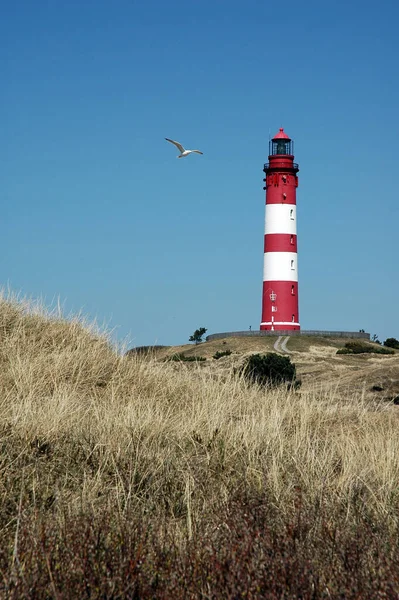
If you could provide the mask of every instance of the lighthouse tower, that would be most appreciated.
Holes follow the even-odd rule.
[[[264,247],[264,259],[263,292],[261,330],[299,330],[298,295],[297,237],[296,218],[296,189],[298,185],[298,165],[294,163],[293,148],[293,142],[281,127],[279,131],[269,143],[269,162],[264,165],[266,198],[266,209]]]

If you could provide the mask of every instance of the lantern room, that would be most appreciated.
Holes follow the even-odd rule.
[[[293,142],[284,131],[283,128],[280,128],[279,132],[275,135],[269,143],[269,156],[282,155],[293,155]]]

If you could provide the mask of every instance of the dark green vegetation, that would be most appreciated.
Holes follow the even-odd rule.
[[[161,345],[148,345],[146,346],[139,346],[131,349],[126,352],[126,355],[150,355],[155,354],[158,352],[169,348],[169,346]]]
[[[176,353],[178,354],[174,354],[166,359],[167,361],[184,362],[201,362],[206,360],[206,358],[201,356],[188,356],[183,353]]]
[[[242,372],[246,379],[251,382],[263,386],[277,386],[283,384],[294,385],[298,385],[296,378],[296,370],[295,366],[291,361],[289,357],[280,355],[275,353],[268,353],[266,354],[253,354],[247,358],[242,368]]]
[[[213,356],[213,358],[217,360],[220,358],[225,357],[223,356],[228,356],[232,354],[231,350],[226,350],[224,351],[217,351]]]
[[[394,354],[394,350],[384,347],[380,347],[369,344],[359,341],[350,341],[345,344],[345,347],[338,350],[336,354],[363,354],[367,353],[386,354]]]
[[[395,338],[387,338],[384,342],[384,346],[396,349],[399,349],[399,340],[398,340]]]
[[[201,343],[202,341],[202,339],[205,334],[207,330],[206,328],[202,327],[194,331],[193,335],[190,336],[189,341],[191,342],[195,342],[195,344]]]

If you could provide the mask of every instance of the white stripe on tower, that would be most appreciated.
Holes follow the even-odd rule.
[[[296,206],[292,204],[266,204],[265,219],[265,234],[269,234],[278,233],[278,234],[287,233],[296,235]]]
[[[280,252],[266,252],[264,255],[264,274],[263,281],[288,281],[297,282],[298,280],[297,265],[297,253],[291,252]]]

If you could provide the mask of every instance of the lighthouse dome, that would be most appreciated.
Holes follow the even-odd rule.
[[[289,136],[285,133],[283,128],[280,128],[279,131],[272,139],[275,140],[281,139],[290,140]]]

